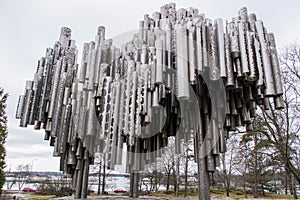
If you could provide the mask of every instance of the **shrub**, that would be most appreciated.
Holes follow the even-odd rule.
[[[71,196],[73,192],[73,190],[69,187],[62,187],[58,188],[56,187],[52,184],[40,184],[38,187],[36,194],[45,195],[54,195],[58,197],[67,196]]]

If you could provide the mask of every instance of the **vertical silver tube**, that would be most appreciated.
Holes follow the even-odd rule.
[[[255,59],[254,48],[253,33],[249,31],[246,31],[247,44],[248,48],[247,47],[248,52],[249,66],[250,71],[248,79],[250,81],[255,81],[257,80],[256,71],[256,66]]]
[[[60,42],[62,47],[66,47],[65,48],[69,46],[69,43],[71,35],[71,29],[66,27],[62,27],[61,30],[59,42]]]
[[[231,53],[233,58],[237,58],[241,55],[240,54],[239,40],[237,34],[238,33],[235,33],[235,34],[231,36]]]
[[[209,74],[210,80],[211,80],[215,81],[220,79],[220,70],[218,53],[217,38],[217,31],[216,26],[212,26],[214,27],[208,27],[208,28],[210,35],[210,63]]]
[[[165,51],[167,58],[166,57],[167,64],[167,68],[168,70],[172,70],[173,68],[172,63],[173,65],[172,56],[172,34],[170,25],[168,23],[168,25],[165,31],[166,33],[166,53]]]
[[[197,57],[197,67],[198,73],[200,73],[201,74],[203,70],[203,57],[202,40],[202,26],[201,24],[203,23],[200,23],[196,24],[196,41]]]
[[[141,59],[141,63],[144,64],[148,64],[148,50],[147,45],[143,44],[145,45],[142,45]]]
[[[23,108],[25,99],[25,95],[19,95],[18,103],[16,113],[16,119],[21,119],[22,113]]]
[[[258,39],[255,38],[254,40],[254,44],[256,57],[256,61],[258,72],[258,78],[256,84],[257,87],[261,88],[264,84],[264,72],[262,63],[260,49],[261,51],[260,45]]]
[[[83,47],[82,60],[80,69],[79,78],[79,82],[82,83],[85,81],[87,67],[87,63],[88,53],[89,45],[88,43],[84,43]]]
[[[96,69],[97,65],[96,67],[96,62],[97,50],[95,49],[94,48],[91,52],[91,59],[89,63],[89,73],[87,86],[87,90],[93,91],[95,88],[95,78],[97,70]]]
[[[247,53],[246,45],[245,30],[245,24],[241,21],[239,22],[238,23],[238,27],[239,39],[240,55],[241,59],[242,73],[244,74],[248,74],[249,72],[248,58]]]
[[[46,123],[46,113],[48,100],[50,91],[51,80],[51,76],[52,66],[49,62],[50,62],[50,59],[46,58],[45,61],[45,68],[43,74],[44,72],[42,87],[41,96],[39,106],[38,121],[40,121],[44,123]],[[48,53],[48,50],[47,51]]]
[[[161,37],[159,37],[155,42],[156,53],[155,54],[156,59],[155,66],[155,83],[158,84],[162,84],[163,82],[163,51],[162,53],[163,47],[163,41]]]
[[[203,67],[208,67],[209,65],[209,60],[208,62],[209,57],[208,54],[209,54],[208,50],[207,37],[210,37],[207,34],[207,28],[205,24],[206,23],[202,23],[202,29],[201,27],[202,33],[202,47],[203,51],[202,49],[203,57]]]
[[[260,44],[262,60],[264,72],[265,88],[265,95],[266,97],[273,96],[275,95],[274,80],[273,74],[272,67],[271,59],[269,50],[265,37],[265,33],[263,25],[261,21],[256,21],[256,23],[255,23],[257,31],[258,37]]]
[[[188,62],[189,76],[189,81],[191,84],[195,84],[196,78],[195,69],[196,71],[196,42],[195,31],[196,31],[194,26],[192,25],[191,24],[188,28]]]
[[[233,68],[232,68],[233,66],[231,57],[230,48],[230,38],[229,34],[225,34],[225,53],[226,69],[227,79],[226,86],[229,87],[233,87],[234,85],[234,81]]]
[[[83,88],[84,90],[88,90],[89,84],[90,80],[89,82],[90,75],[92,78],[94,75],[94,68],[93,64],[95,64],[95,53],[93,53],[93,52],[95,48],[95,41],[94,43],[93,41],[89,43],[89,47],[87,57],[87,63],[86,72],[84,80],[85,80],[84,83]]]
[[[217,28],[216,26],[217,32],[217,39],[218,53],[219,63],[220,75],[222,78],[226,78],[227,76],[226,66],[225,57],[225,48],[224,35],[223,24],[223,20],[221,19],[216,19],[215,21]]]
[[[21,121],[20,122],[20,126],[23,127],[27,127],[27,125],[29,121],[29,117],[31,105],[32,91],[33,82],[31,81],[26,81],[25,91],[26,89],[25,95],[25,99],[23,108],[22,113]]]
[[[226,140],[224,130],[221,129],[220,132],[220,136],[219,140],[220,146],[220,153],[225,153],[226,151]]]
[[[189,97],[189,85],[187,77],[188,77],[188,62],[187,47],[188,49],[187,42],[187,32],[186,25],[177,24],[176,27],[176,51],[177,53],[176,58],[177,70],[178,90],[178,96],[177,94],[178,99],[188,99]]]
[[[276,91],[276,95],[282,95],[283,93],[282,87],[281,76],[280,71],[278,58],[276,46],[274,34],[273,33],[269,33],[267,34],[269,43],[271,58],[273,72],[275,88]]]
[[[52,82],[51,94],[50,97],[51,97],[49,107],[48,114],[48,118],[50,118],[51,119],[54,114],[54,110],[55,108],[57,95],[59,88],[59,84],[61,79],[60,74],[61,76],[62,60],[57,60],[55,67],[55,73]]]
[[[34,77],[32,89],[32,100],[31,105],[32,103],[30,110],[29,123],[30,125],[34,125],[36,119],[38,107],[39,102],[40,90],[41,89],[40,84],[40,74],[37,72]]]

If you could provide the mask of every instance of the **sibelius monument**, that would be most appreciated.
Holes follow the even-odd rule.
[[[89,167],[94,161],[95,152],[105,152],[107,156],[107,166],[112,169],[122,162],[123,143],[127,146],[126,171],[130,173],[130,197],[138,197],[138,181],[145,165],[156,162],[156,158],[162,156],[168,144],[168,137],[175,136],[175,153],[179,155],[181,144],[193,140],[198,169],[199,199],[210,199],[209,174],[214,172],[219,164],[219,154],[226,152],[226,138],[240,126],[245,126],[247,130],[253,130],[252,123],[258,105],[268,109],[270,100],[274,103],[277,109],[283,108],[281,79],[274,35],[268,32],[261,21],[257,19],[255,14],[248,14],[246,7],[240,10],[237,17],[224,24],[222,19],[209,20],[195,8],[176,10],[174,2],[162,6],[160,12],[154,12],[151,18],[147,13],[139,24],[139,29],[131,41],[126,42],[121,48],[114,47],[112,39],[105,39],[105,27],[99,26],[94,42],[84,43],[80,68],[77,63],[77,51],[75,41],[71,39],[71,30],[65,27],[61,29],[60,37],[53,48],[47,48],[46,55],[39,60],[34,79],[26,82],[24,95],[20,95],[16,115],[21,127],[32,125],[37,129],[45,129],[45,140],[50,140],[50,145],[54,147],[53,155],[60,157],[60,170],[72,175],[72,185],[75,190],[75,198],[86,198],[88,181]]]

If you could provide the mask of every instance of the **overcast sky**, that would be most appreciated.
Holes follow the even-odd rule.
[[[59,171],[59,158],[52,158],[52,147],[48,146],[49,141],[43,141],[44,131],[34,131],[32,127],[20,129],[18,120],[14,119],[18,96],[24,92],[25,81],[33,78],[38,59],[45,54],[45,48],[53,46],[54,42],[58,40],[61,26],[66,26],[72,28],[72,38],[76,40],[80,57],[83,43],[93,40],[98,26],[102,25],[106,27],[106,39],[128,31],[136,30],[145,13],[152,15],[154,11],[159,11],[161,6],[170,2],[157,0],[142,0],[122,1],[110,0],[106,1],[98,0],[25,0],[0,0],[0,84],[10,96],[8,101],[9,133],[7,141],[7,168],[15,170],[18,164],[34,164],[34,170],[47,171]],[[172,1],[176,3],[176,8],[183,8],[196,7],[210,19],[221,18],[225,21],[237,16],[238,9],[247,5],[249,13],[256,13],[257,17],[263,21],[269,32],[274,32],[278,47],[299,40],[300,34],[299,14],[300,8],[300,0],[294,0],[200,0],[194,1],[188,0]]]

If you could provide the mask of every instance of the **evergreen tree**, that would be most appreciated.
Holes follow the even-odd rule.
[[[2,192],[2,188],[5,182],[5,175],[4,171],[5,165],[5,155],[6,157],[5,143],[8,131],[7,130],[7,125],[6,106],[6,99],[7,101],[8,94],[4,93],[4,92],[3,88],[0,88],[0,196]]]

